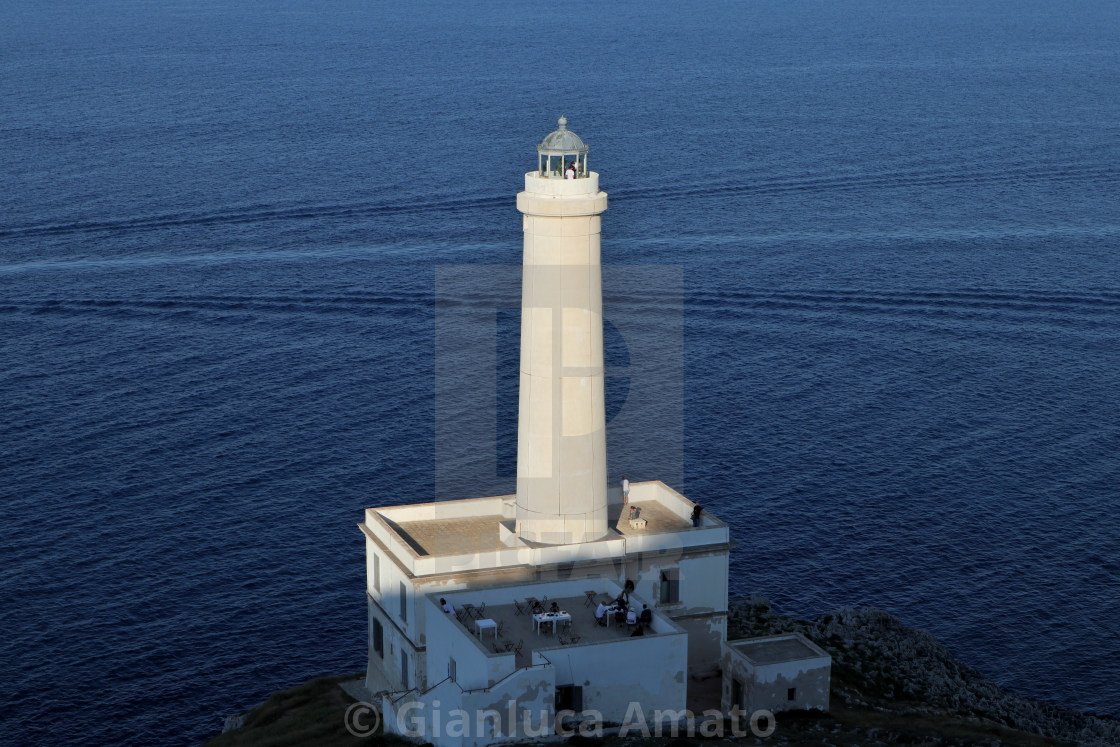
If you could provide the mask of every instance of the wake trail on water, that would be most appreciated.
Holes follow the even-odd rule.
[[[1120,309],[1120,291],[1069,292],[989,289],[910,289],[878,292],[859,290],[809,288],[771,289],[741,288],[728,290],[699,289],[686,291],[683,300],[684,313],[730,315],[777,309],[804,312],[889,314],[895,317],[945,315],[967,318],[983,312],[997,318],[1001,314],[1020,322],[1023,315],[1037,315],[1047,323],[1114,324]],[[0,315],[96,315],[112,317],[168,314],[339,315],[344,316],[409,315],[427,313],[436,307],[490,310],[518,304],[517,296],[479,294],[472,296],[434,296],[429,292],[417,292],[286,295],[178,295],[149,298],[81,298],[11,299],[0,303]],[[658,311],[658,295],[610,293],[604,298],[609,317],[610,309]]]
[[[779,196],[785,194],[812,194],[884,189],[986,187],[1008,186],[1041,181],[1073,185],[1107,185],[1120,183],[1120,167],[1102,166],[1097,163],[1015,163],[989,164],[982,168],[931,168],[875,173],[825,174],[805,174],[777,177],[744,175],[735,180],[711,180],[658,187],[612,190],[611,194],[620,199],[637,200],[742,196]],[[188,212],[98,220],[0,226],[0,239],[9,239],[109,232],[138,232],[180,227],[332,219],[363,219],[377,216],[442,213],[509,207],[510,195],[490,195],[468,199],[452,198],[403,202],[362,202],[282,207],[263,205],[213,212]]]

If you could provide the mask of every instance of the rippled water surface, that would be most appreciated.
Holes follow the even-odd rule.
[[[1065,705],[1120,715],[1120,343],[1120,15],[1114,2],[898,2],[495,3],[95,2],[71,4],[11,0],[0,7],[0,391],[5,405],[0,423],[0,742],[182,745],[216,734],[223,718],[309,676],[364,667],[363,543],[355,525],[364,506],[513,489],[518,287],[521,223],[512,198],[561,110],[591,146],[590,161],[611,196],[603,232],[608,340],[611,475],[667,479],[734,527],[733,593],[766,593],[786,612],[810,615],[857,603],[880,606],[939,636],[953,652],[1009,689]],[[436,469],[436,329],[481,307],[479,369],[463,371],[464,390],[491,390],[498,443],[465,443]],[[644,391],[634,319],[675,338],[684,363],[665,374],[664,423],[683,423],[684,443],[666,460],[663,434],[622,417]],[[436,278],[490,264],[470,292],[443,296]],[[669,285],[641,285],[650,270]]]

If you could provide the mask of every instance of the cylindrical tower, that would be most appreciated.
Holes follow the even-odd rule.
[[[517,207],[523,215],[524,241],[516,508],[517,532],[523,540],[550,545],[594,541],[607,534],[607,489],[600,240],[600,214],[607,208],[607,195],[598,188],[598,174],[586,170],[587,145],[566,127],[567,121],[562,115],[558,128],[538,145],[538,169],[525,174],[525,190],[517,195]]]

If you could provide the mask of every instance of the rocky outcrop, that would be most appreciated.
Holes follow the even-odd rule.
[[[931,634],[908,627],[886,611],[870,608],[846,608],[808,622],[775,614],[767,600],[756,596],[748,600],[734,600],[729,607],[728,638],[758,636],[794,631],[802,633],[833,655],[833,699],[851,707],[939,717],[946,716],[996,723],[1020,731],[1082,745],[1120,745],[1120,720],[1097,717],[1005,692],[977,671],[955,660]]]

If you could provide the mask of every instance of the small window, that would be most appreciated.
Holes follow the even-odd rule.
[[[679,573],[677,569],[666,569],[661,571],[660,578],[660,589],[659,602],[663,604],[674,603],[679,602]]]
[[[380,557],[375,553],[373,557],[373,584],[375,591],[379,592],[381,591],[380,566]]]
[[[401,680],[403,689],[409,689],[409,659],[407,654],[402,648],[401,655]]]
[[[402,620],[407,623],[407,588],[403,581],[399,583],[399,594],[400,616]]]
[[[457,682],[457,666],[456,661],[452,658],[450,658],[448,668],[449,678],[453,681]]]
[[[791,702],[796,700],[796,687],[792,688],[788,688],[787,693],[787,701]]]
[[[374,651],[382,658],[384,658],[384,641],[383,628],[380,620],[375,618],[373,622],[371,635],[373,644]]]
[[[743,687],[741,682],[737,679],[732,679],[732,707],[738,707],[741,709],[745,708],[745,705],[743,697]]]

